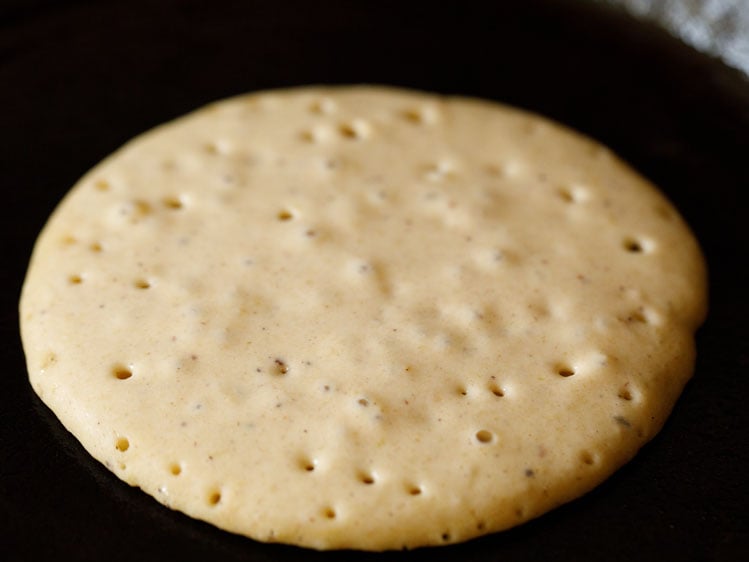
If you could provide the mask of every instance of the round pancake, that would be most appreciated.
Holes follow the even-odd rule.
[[[453,543],[518,525],[590,490],[633,456],[661,428],[694,367],[694,333],[706,313],[706,273],[698,245],[677,212],[656,189],[599,144],[538,116],[489,102],[377,87],[336,87],[263,92],[218,102],[134,139],[83,177],[57,209],[37,241],[21,298],[22,335],[32,387],[87,450],[125,482],[139,487],[165,505],[253,539],[324,549],[386,550]]]

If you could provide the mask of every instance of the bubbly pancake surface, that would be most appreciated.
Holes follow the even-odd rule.
[[[678,213],[654,188],[603,147],[541,117],[489,102],[377,87],[309,88],[256,93],[219,102],[136,138],[82,178],[58,208],[38,240],[21,297],[22,333],[32,387],[85,448],[123,480],[138,486],[165,505],[253,539],[319,548],[395,549],[451,543],[511,527],[585,493],[617,469],[660,429],[693,369],[695,332],[706,309],[705,269],[699,248]]]

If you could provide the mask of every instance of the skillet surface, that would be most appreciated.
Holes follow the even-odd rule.
[[[213,100],[253,90],[313,83],[380,83],[489,98],[534,110],[579,129],[611,147],[662,188],[690,223],[706,253],[711,277],[711,312],[699,334],[697,370],[661,434],[630,463],[594,492],[520,528],[456,546],[386,554],[355,554],[358,560],[652,560],[749,559],[748,495],[743,486],[749,461],[746,411],[749,350],[746,204],[741,197],[749,184],[749,81],[739,73],[684,46],[660,30],[608,9],[580,1],[540,0],[479,7],[479,3],[378,3],[170,0],[91,1],[13,0],[0,4],[0,185],[3,189],[0,343],[4,378],[0,399],[0,554],[5,560],[349,560],[353,553],[319,553],[290,547],[261,544],[220,531],[163,507],[144,494],[123,484],[87,455],[29,388],[18,330],[17,301],[33,243],[50,212],[80,175],[134,135]]]

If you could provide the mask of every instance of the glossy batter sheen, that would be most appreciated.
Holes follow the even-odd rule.
[[[361,86],[264,92],[220,102],[137,138],[87,174],[58,208],[38,240],[21,299],[22,332],[32,387],[90,453],[121,478],[170,507],[255,539],[321,548],[395,549],[456,542],[516,525],[590,490],[635,454],[661,427],[693,369],[693,334],[706,312],[705,270],[698,246],[679,216],[659,193],[602,147],[542,118],[488,102]]]

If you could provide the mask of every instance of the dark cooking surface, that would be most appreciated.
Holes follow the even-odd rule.
[[[148,496],[125,485],[87,456],[29,389],[17,326],[17,300],[33,241],[57,202],[82,173],[133,135],[213,100],[252,90],[301,84],[374,82],[493,98],[537,111],[576,127],[609,145],[662,187],[693,227],[705,250],[711,274],[711,313],[699,335],[697,371],[662,433],[629,464],[593,493],[515,530],[456,546],[385,555],[361,554],[356,559],[413,560],[639,560],[749,559],[747,473],[747,420],[749,353],[746,203],[739,198],[749,184],[749,83],[736,72],[685,47],[658,30],[603,9],[574,2],[547,1],[519,2],[523,7],[447,7],[438,1],[405,6],[398,2],[357,3],[178,1],[70,2],[6,0],[0,4],[0,185],[3,195],[1,346],[4,381],[0,394],[0,558],[7,560],[286,560],[352,559],[351,553],[322,554],[295,548],[261,544],[217,530],[162,507]]]

